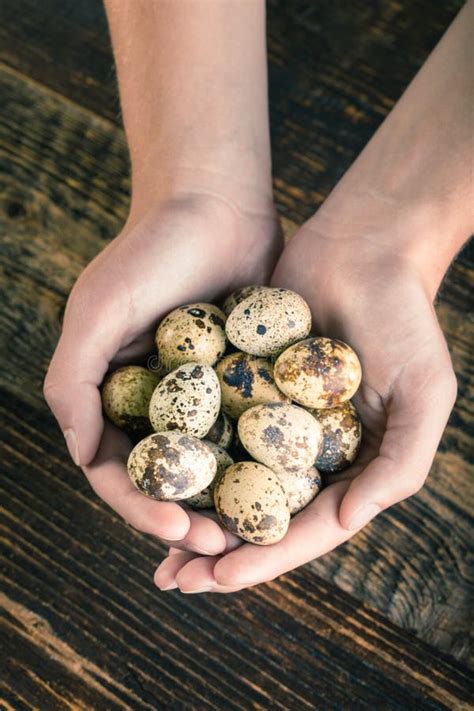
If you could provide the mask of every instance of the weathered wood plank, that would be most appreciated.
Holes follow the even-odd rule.
[[[353,160],[392,106],[462,5],[462,0],[400,2],[383,0],[368,3],[358,0],[349,4],[340,0],[322,0],[315,4],[308,0],[267,0],[270,101],[276,200],[282,213],[298,222],[311,215]],[[0,9],[0,60],[66,96],[81,105],[115,122],[120,120],[112,57],[102,0],[42,0],[3,0]]]
[[[183,596],[178,593],[158,594],[150,584],[153,566],[163,550],[157,543],[138,534],[126,526],[91,493],[79,471],[64,459],[64,448],[51,417],[38,417],[38,409],[4,389],[0,390],[0,412],[7,425],[0,446],[0,456],[5,464],[0,490],[7,506],[0,509],[0,544],[2,551],[2,643],[8,652],[8,675],[29,672],[27,683],[19,685],[27,701],[41,708],[53,708],[57,696],[65,709],[72,698],[80,708],[191,708],[341,708],[433,709],[468,708],[470,675],[465,667],[385,621],[383,617],[316,576],[310,569],[300,570],[269,585],[232,596]]]
[[[0,74],[1,88],[7,110],[0,115],[0,155],[6,170],[0,180],[2,249],[0,263],[3,309],[0,319],[0,337],[6,367],[1,382],[9,392],[44,416],[40,385],[58,334],[65,298],[79,271],[119,228],[126,214],[128,201],[128,180],[126,152],[122,131],[105,121],[71,106],[7,69]],[[466,259],[454,266],[438,310],[451,347],[460,382],[460,396],[427,487],[421,494],[384,515],[348,544],[313,564],[318,574],[387,614],[393,622],[412,629],[427,641],[464,659],[469,659],[469,543],[471,530],[469,520],[471,489],[467,477],[471,439],[467,428],[472,419],[472,363],[468,349],[472,328],[466,320],[466,297],[471,274]],[[63,469],[62,455],[58,455],[53,466]],[[93,515],[87,526],[97,525]]]

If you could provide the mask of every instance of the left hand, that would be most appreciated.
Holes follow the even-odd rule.
[[[456,396],[456,381],[446,344],[432,305],[432,294],[412,262],[387,246],[395,243],[394,222],[387,220],[374,230],[374,219],[357,234],[345,234],[316,215],[294,237],[281,258],[273,278],[274,285],[291,288],[304,296],[312,309],[316,333],[338,338],[350,344],[360,356],[363,370],[362,384],[354,400],[363,423],[363,441],[360,453],[354,465],[340,474],[328,478],[328,485],[307,508],[292,519],[288,532],[281,542],[267,547],[245,544],[221,556],[202,557],[173,550],[155,573],[155,582],[161,588],[179,587],[183,592],[230,592],[271,580],[335,548],[356,533],[381,511],[416,493],[425,481]]]

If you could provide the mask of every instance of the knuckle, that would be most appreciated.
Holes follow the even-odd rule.
[[[451,410],[456,401],[458,385],[456,375],[450,362],[433,372],[430,379],[430,386],[428,391],[431,396],[435,398],[443,404],[449,406]],[[431,401],[430,396],[427,400]]]
[[[456,402],[458,390],[458,384],[456,375],[452,367],[449,367],[443,376],[443,384],[445,395],[446,401],[452,408]]]
[[[425,482],[425,476],[416,475],[402,483],[399,491],[400,501],[418,494],[423,487]]]
[[[72,317],[76,319],[78,315],[80,316],[89,310],[89,305],[91,301],[92,292],[90,288],[88,288],[84,277],[81,275],[73,287],[69,295],[65,311],[65,319]]]
[[[56,381],[54,375],[53,376],[49,370],[47,374],[43,384],[43,395],[46,402],[53,412],[54,410],[62,399],[61,392],[61,387]]]

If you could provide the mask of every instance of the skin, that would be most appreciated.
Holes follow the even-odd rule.
[[[179,509],[178,505],[149,501],[129,486],[122,462],[131,447],[123,434],[103,426],[97,388],[110,362],[123,361],[144,342],[151,326],[172,307],[189,300],[211,300],[237,286],[266,280],[280,244],[271,201],[269,144],[267,123],[263,7],[261,3],[204,3],[195,11],[193,3],[134,3],[108,3],[126,129],[131,151],[134,192],[129,220],[122,234],[87,268],[74,289],[66,311],[64,330],[46,380],[45,394],[60,423],[76,461],[80,461],[95,491],[137,528],[176,542],[154,576],[160,589],[180,588],[181,592],[231,592],[269,580],[327,552],[347,540],[380,511],[417,492],[425,480],[456,395],[456,382],[447,348],[433,308],[434,297],[451,260],[473,230],[471,165],[473,88],[471,79],[473,2],[468,3],[384,123],[320,209],[288,244],[274,272],[271,284],[296,290],[308,300],[318,332],[351,343],[362,361],[363,383],[354,400],[364,425],[365,439],[355,465],[335,477],[307,508],[292,519],[287,536],[269,548],[242,544],[208,517]],[[204,258],[193,260],[189,234]],[[232,19],[232,38],[224,29]],[[236,263],[235,254],[246,255],[244,262]],[[177,267],[184,278],[175,279]],[[179,102],[172,100],[179,87]]]
[[[103,423],[99,387],[110,365],[138,362],[140,356],[153,351],[153,334],[164,315],[183,303],[200,301],[217,302],[239,286],[268,281],[283,242],[272,199],[267,96],[264,2],[238,3],[196,3],[191,0],[151,3],[146,0],[112,0],[106,3],[117,66],[123,115],[132,164],[132,199],[129,217],[120,234],[85,269],[73,289],[67,305],[62,333],[45,381],[44,394],[59,423],[74,461],[81,465],[94,490],[129,523],[140,530],[206,553],[220,552],[230,539],[211,518],[183,510],[178,504],[151,501],[140,495],[129,481],[125,465],[131,444],[118,430]]]

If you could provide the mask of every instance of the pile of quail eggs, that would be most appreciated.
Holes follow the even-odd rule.
[[[103,409],[108,418],[137,442],[128,459],[128,472],[132,482],[144,495],[163,501],[179,501],[194,508],[215,508],[220,521],[230,532],[253,544],[268,545],[283,539],[291,517],[310,503],[322,488],[322,475],[341,471],[354,462],[361,441],[361,423],[351,399],[361,382],[361,365],[352,347],[338,340],[311,335],[311,312],[305,300],[295,292],[280,288],[252,286],[239,289],[226,299],[221,308],[209,303],[186,304],[170,312],[159,325],[156,335],[160,372],[136,365],[124,366],[107,377],[102,388]]]

